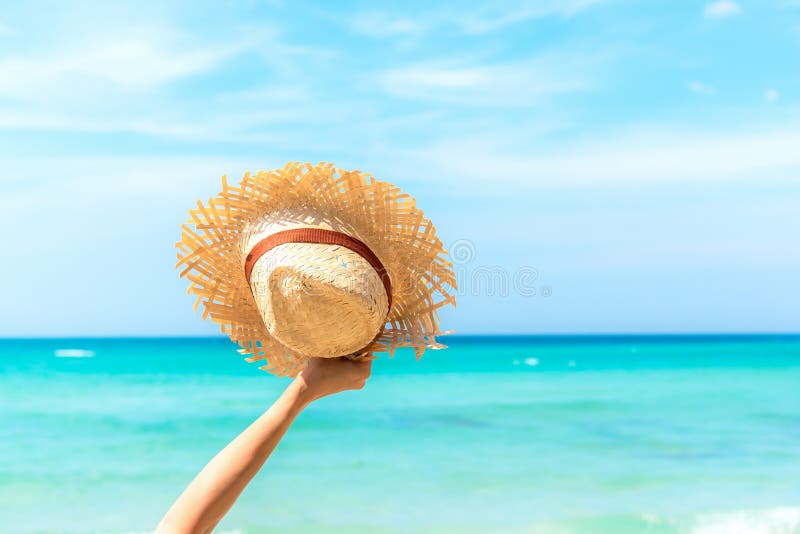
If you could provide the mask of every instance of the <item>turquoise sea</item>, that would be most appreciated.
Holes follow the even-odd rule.
[[[618,337],[446,337],[450,349],[429,352],[417,363],[409,351],[376,362],[366,389],[322,400],[304,413],[223,523],[219,532],[536,533],[800,533],[800,337]],[[0,532],[148,532],[201,467],[272,402],[286,383],[244,362],[225,338],[198,339],[66,339],[0,340]]]

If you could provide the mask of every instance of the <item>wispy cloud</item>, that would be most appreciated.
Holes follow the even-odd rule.
[[[452,140],[418,150],[411,156],[429,162],[438,177],[451,177],[466,185],[471,182],[478,184],[491,180],[498,189],[507,192],[502,183],[540,187],[617,183],[693,182],[747,180],[756,175],[762,180],[800,181],[800,130],[794,123],[757,130],[734,133],[698,133],[695,128],[675,129],[645,128],[625,133],[611,132],[583,141],[562,144],[557,148],[546,146],[536,149],[521,147],[518,139],[482,137]]]
[[[704,15],[708,18],[719,19],[741,14],[742,11],[739,5],[735,2],[728,0],[718,0],[720,1],[711,2],[706,4],[704,10]]]
[[[551,0],[540,2],[524,2],[518,3],[511,9],[501,3],[488,3],[483,5],[481,9],[466,13],[462,16],[455,18],[465,33],[475,35],[495,31],[512,24],[548,16],[556,16],[571,17],[601,2],[603,0]]]
[[[3,195],[2,203],[4,215],[10,209],[34,215],[46,202],[48,207],[68,204],[77,208],[104,204],[111,198],[119,200],[128,197],[162,196],[168,199],[175,199],[208,195],[218,186],[222,173],[229,173],[232,179],[239,177],[244,171],[256,169],[252,165],[254,161],[197,155],[192,157],[181,156],[169,157],[149,156],[145,157],[105,156],[80,157],[75,156],[34,159],[7,158],[2,178],[22,185]],[[274,159],[265,154],[266,161]]]
[[[301,128],[311,125],[325,125],[331,127],[339,122],[351,120],[356,112],[343,104],[338,108],[330,110],[321,105],[306,102],[288,103],[273,102],[254,110],[248,110],[245,105],[234,105],[230,111],[221,110],[193,118],[190,113],[174,114],[153,112],[143,117],[128,113],[110,117],[92,116],[62,112],[38,112],[30,110],[19,112],[7,110],[0,114],[0,130],[93,133],[131,134],[171,140],[197,142],[218,141],[243,144],[266,143],[285,149],[294,149],[305,146],[313,136]],[[327,146],[317,138],[315,147],[321,149]]]
[[[330,120],[342,119],[343,110],[349,110],[345,103],[322,114],[309,85],[308,68],[319,63],[330,63],[336,49],[287,44],[278,31],[268,26],[247,26],[248,31],[228,39],[218,36],[216,40],[203,39],[166,21],[153,21],[148,25],[132,24],[128,27],[107,27],[79,35],[72,31],[53,37],[58,44],[29,53],[0,54],[0,130],[106,133],[125,133],[183,140],[206,141],[211,140],[257,142],[291,141],[292,134],[274,132],[277,124],[306,124],[315,117]],[[250,85],[251,77],[239,78],[233,86],[222,82],[211,94],[196,95],[183,89],[203,76],[217,79],[219,71],[246,54],[259,85]],[[274,74],[280,81],[262,82],[266,73]]]
[[[430,21],[424,22],[417,18],[408,17],[401,15],[395,15],[384,12],[364,12],[358,13],[353,16],[350,24],[350,28],[353,32],[370,37],[378,38],[400,36],[418,34],[428,30],[430,26]]]
[[[222,61],[242,51],[247,45],[243,42],[221,45],[203,45],[191,47],[180,47],[170,42],[170,32],[164,28],[156,32],[149,28],[146,32],[133,32],[126,36],[92,42],[89,46],[69,51],[58,51],[37,57],[7,57],[0,60],[0,70],[4,75],[0,81],[0,96],[24,101],[57,98],[62,99],[69,95],[88,93],[105,93],[109,90],[134,91],[153,88],[189,76],[209,71]]]
[[[350,18],[349,27],[355,33],[377,38],[417,35],[447,28],[451,28],[466,35],[482,35],[497,31],[515,24],[550,16],[572,17],[589,8],[607,0],[548,0],[533,2],[486,2],[469,6],[458,4],[448,8],[432,9],[423,14],[416,11],[403,12],[391,11],[367,11],[356,13]]]
[[[697,81],[691,81],[687,83],[687,88],[694,93],[699,94],[705,96],[712,96],[717,94],[717,89],[713,86],[709,84],[704,83]]]
[[[764,91],[764,98],[767,102],[772,103],[777,102],[780,96],[778,91],[772,88],[769,88]]]
[[[387,69],[374,75],[387,93],[397,97],[454,104],[492,106],[524,106],[539,103],[543,98],[589,90],[594,84],[589,59],[556,54],[536,57],[521,61],[502,63],[481,63],[446,61],[420,63]]]

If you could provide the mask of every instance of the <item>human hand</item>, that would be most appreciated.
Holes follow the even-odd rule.
[[[337,358],[312,358],[295,380],[300,387],[306,402],[310,402],[317,399],[346,390],[362,389],[371,372],[371,360],[357,361],[342,357]]]

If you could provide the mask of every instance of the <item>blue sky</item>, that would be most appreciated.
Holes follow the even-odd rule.
[[[217,333],[215,325],[201,322],[172,266],[179,226],[194,201],[216,194],[222,173],[234,179],[245,171],[281,166],[287,161],[329,161],[392,181],[415,195],[447,244],[463,246],[469,260],[458,265],[462,286],[457,310],[444,314],[445,325],[462,333],[745,332],[798,331],[800,309],[800,2],[651,2],[588,0],[492,2],[298,2],[6,3],[0,11],[0,221],[3,231],[3,310],[0,335],[188,335]],[[526,275],[528,294],[487,290],[475,272]]]

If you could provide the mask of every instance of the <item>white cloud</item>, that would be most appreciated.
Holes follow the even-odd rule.
[[[562,144],[557,148],[542,145],[537,149],[520,144],[519,138],[489,136],[449,141],[415,151],[404,156],[410,161],[429,163],[436,176],[450,177],[463,185],[493,183],[501,195],[509,193],[502,183],[517,186],[564,186],[617,183],[691,182],[742,180],[781,180],[800,181],[800,128],[793,124],[777,127],[733,133],[698,133],[692,128],[662,131],[646,129],[620,133],[612,132],[580,142]]]
[[[739,5],[735,2],[728,0],[721,0],[705,4],[704,13],[707,18],[716,18],[714,19],[724,18],[741,14],[742,11]]]
[[[374,75],[386,92],[397,97],[455,104],[501,106],[523,106],[536,104],[546,97],[589,90],[594,84],[591,73],[590,58],[569,57],[565,55],[552,55],[514,62],[476,65],[464,62],[427,62],[392,68]]]
[[[350,30],[358,34],[379,38],[417,35],[449,27],[467,35],[480,35],[493,32],[517,23],[549,16],[572,17],[589,8],[606,0],[542,0],[535,2],[488,2],[467,9],[464,4],[459,4],[450,9],[429,10],[426,14],[411,12],[407,14],[382,11],[373,11],[357,13],[352,16],[349,22]]]
[[[79,35],[77,30],[59,34],[44,48],[25,54],[0,54],[0,130],[20,130],[129,133],[175,139],[273,142],[290,138],[291,134],[279,134],[273,129],[276,124],[307,124],[314,114],[332,120],[340,118],[347,105],[321,111],[308,84],[308,67],[330,62],[335,50],[286,44],[273,28],[265,26],[251,27],[239,37],[213,42],[166,23],[153,21],[148,25],[133,24],[129,27],[106,27]],[[234,84],[213,84],[232,89],[220,94],[173,93],[171,84],[200,75],[213,75],[228,61],[244,53],[249,53],[255,80],[263,77],[258,69],[273,73],[281,82],[252,87],[248,77],[241,78]]]
[[[351,31],[363,35],[377,38],[399,36],[417,34],[427,30],[427,26],[419,19],[402,16],[396,16],[388,13],[374,12],[356,13],[352,19],[350,26]]]
[[[143,112],[122,107],[109,112],[104,104],[97,109],[87,107],[76,109],[61,105],[41,110],[34,106],[21,109],[0,106],[0,130],[64,132],[130,134],[173,140],[196,142],[216,141],[247,144],[262,143],[288,151],[307,150],[312,146],[315,151],[337,150],[350,142],[341,137],[328,135],[331,130],[341,130],[343,124],[351,125],[360,124],[373,132],[386,119],[382,116],[370,117],[364,115],[365,105],[355,100],[346,100],[322,96],[301,85],[273,85],[250,90],[234,91],[205,98],[197,105],[188,106],[170,105],[162,98],[153,96],[154,103]],[[351,134],[351,140],[356,136],[369,134],[354,126],[357,131]],[[415,115],[397,115],[404,119],[417,120]],[[147,100],[149,95],[143,95],[142,100]]]
[[[687,84],[687,88],[693,92],[701,95],[708,96],[712,96],[717,94],[717,90],[714,86],[697,81],[692,81]]]
[[[266,154],[263,158],[233,158],[213,156],[140,157],[108,156],[81,157],[77,156],[30,159],[26,158],[8,158],[0,176],[0,181],[21,184],[2,196],[4,212],[16,206],[23,212],[34,214],[44,201],[56,205],[67,203],[78,207],[104,204],[109,198],[155,197],[192,199],[211,195],[218,189],[221,176],[227,173],[231,181],[237,180],[247,171],[257,170],[257,165],[284,165],[282,161]]]
[[[269,106],[260,106],[257,111],[244,109],[246,105],[243,100],[241,104],[231,103],[218,112],[196,117],[154,112],[150,115],[137,116],[129,113],[117,113],[112,116],[105,116],[101,113],[71,113],[67,110],[39,112],[35,110],[16,111],[7,109],[0,112],[0,130],[20,130],[97,133],[128,133],[173,139],[203,141],[287,141],[290,136],[286,133],[261,134],[252,130],[256,127],[283,124],[307,124],[314,117],[304,117],[307,112],[319,109],[304,102],[273,101]],[[220,98],[217,102],[226,102],[226,98]]]
[[[212,69],[222,61],[242,51],[246,45],[242,42],[225,45],[207,45],[191,47],[176,46],[170,43],[169,31],[149,31],[108,40],[95,41],[83,48],[57,52],[36,57],[15,57],[0,59],[0,71],[4,74],[0,82],[0,96],[22,100],[36,100],[68,97],[72,94],[104,92],[111,90],[133,91],[151,88]]]
[[[780,96],[778,91],[772,88],[770,88],[765,90],[764,94],[764,98],[767,102],[772,103],[777,102]]]
[[[75,116],[65,113],[56,113],[52,112],[40,113],[34,111],[22,112],[16,112],[12,110],[5,110],[0,117],[0,130],[20,130],[101,133],[131,133],[181,139],[205,139],[214,138],[219,139],[223,136],[218,133],[215,138],[205,124],[153,119],[149,118],[125,118],[121,117],[96,119],[84,116]]]
[[[466,12],[460,16],[456,15],[454,18],[456,22],[466,34],[477,35],[487,33],[501,29],[509,25],[529,20],[550,16],[556,16],[571,17],[599,3],[604,0],[549,0],[551,1],[525,2],[517,4],[511,9],[505,9],[502,5],[495,2],[485,4],[478,11]]]

